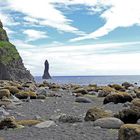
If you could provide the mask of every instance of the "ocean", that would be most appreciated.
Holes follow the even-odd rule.
[[[127,75],[123,76],[122,75],[120,76],[53,76],[52,79],[47,80],[48,82],[62,84],[71,84],[69,83],[76,84],[84,85],[93,84],[102,85],[115,84],[113,83],[118,84],[122,84],[124,82],[136,83],[139,85],[140,85],[140,75],[135,75],[131,76],[133,75],[125,76]],[[36,76],[35,79],[37,83],[41,83],[45,80],[42,80],[41,76]]]

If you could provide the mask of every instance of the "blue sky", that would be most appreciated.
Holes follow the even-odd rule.
[[[30,70],[33,75],[42,75],[45,59],[48,59],[50,66],[50,71],[51,75],[122,75],[127,74],[131,75],[140,74],[140,62],[139,64],[140,56],[140,7],[139,9],[140,1],[138,0],[100,0],[0,0],[0,18],[4,24],[4,28],[7,30],[10,40],[17,48],[21,56],[26,67]]]

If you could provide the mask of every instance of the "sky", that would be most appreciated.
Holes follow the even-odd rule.
[[[39,76],[43,75],[44,67],[44,63],[47,58],[50,64],[50,74],[53,76],[62,76],[85,75],[140,75],[140,7],[139,9],[140,1],[138,0],[0,0],[0,20],[2,21],[7,32],[10,40],[16,47],[20,54],[27,69],[35,76]]]

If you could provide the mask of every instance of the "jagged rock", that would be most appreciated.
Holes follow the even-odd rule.
[[[3,28],[3,26],[1,22],[0,23],[0,79],[3,80],[21,81],[34,81],[34,79],[33,77],[28,70],[25,69],[27,68],[25,68],[21,58],[19,54],[14,45],[10,43],[6,32]]]
[[[45,62],[45,68],[44,73],[42,77],[42,79],[51,79],[51,77],[49,73],[49,64],[47,60]]]
[[[126,124],[122,125],[119,131],[119,139],[117,140],[140,140],[140,125],[134,124]]]

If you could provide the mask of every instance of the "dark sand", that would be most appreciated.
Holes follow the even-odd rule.
[[[42,116],[40,117],[45,120],[50,120],[48,119],[53,118],[61,114],[75,115],[81,117],[83,121],[84,122],[76,123],[61,123],[57,121],[56,120],[56,125],[41,129],[37,128],[33,126],[31,127],[27,127],[20,129],[15,129],[1,130],[0,133],[0,137],[2,137],[6,140],[117,140],[118,136],[118,130],[112,129],[103,129],[99,127],[94,127],[92,122],[86,122],[84,121],[84,117],[87,111],[90,107],[97,106],[102,106],[106,109],[111,110],[115,112],[122,109],[122,104],[120,104],[114,105],[113,103],[105,105],[105,106],[102,105],[103,101],[103,98],[99,98],[95,97],[97,96],[87,97],[92,99],[92,103],[76,103],[75,100],[76,97],[72,96],[71,93],[67,92],[62,92],[62,97],[50,97],[45,100],[31,100],[31,102],[23,102],[22,106],[18,106],[10,111],[9,111],[11,115],[12,115],[17,119],[34,119],[36,115]],[[16,115],[19,114],[21,115]]]

